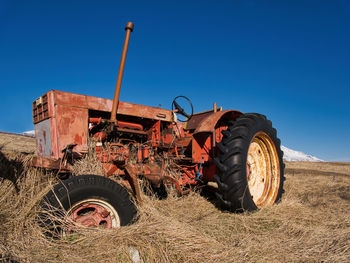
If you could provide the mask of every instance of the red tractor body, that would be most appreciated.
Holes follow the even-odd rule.
[[[255,210],[277,202],[283,193],[283,168],[282,153],[276,131],[265,116],[254,113],[244,114],[236,110],[223,110],[214,104],[211,110],[193,114],[193,106],[189,99],[183,96],[176,97],[170,110],[119,101],[119,96],[128,43],[134,25],[129,22],[126,27],[126,34],[114,98],[113,100],[53,90],[46,93],[33,102],[33,119],[35,126],[37,149],[37,155],[33,160],[33,166],[52,169],[67,178],[46,195],[44,201],[54,207],[65,209],[75,222],[88,226],[98,226],[105,223],[108,227],[129,224],[135,216],[136,210],[125,187],[132,191],[137,201],[141,203],[139,179],[148,180],[154,189],[161,189],[172,184],[180,195],[187,193],[193,189],[200,189],[205,186],[211,186],[223,207],[231,211],[242,210]],[[90,175],[74,177],[71,172],[75,161],[85,157],[91,149],[95,149],[97,159],[103,166],[103,176]],[[181,98],[192,107],[191,114],[186,113],[178,103]],[[179,115],[186,117],[185,123],[176,119]]]
[[[61,173],[69,172],[72,162],[88,153],[88,146],[89,136],[94,142],[98,160],[102,163],[106,176],[114,175],[125,176],[128,172],[135,176],[144,176],[158,186],[163,181],[170,181],[175,184],[180,193],[184,187],[191,185],[197,185],[199,181],[206,182],[213,181],[213,177],[216,172],[216,167],[212,157],[217,155],[215,148],[216,143],[220,142],[222,137],[221,130],[227,128],[227,120],[233,120],[242,114],[238,111],[213,109],[202,113],[194,114],[188,122],[184,123],[174,121],[174,111],[119,101],[117,116],[117,122],[111,127],[109,122],[113,101],[106,99],[54,90],[51,90],[33,102],[33,119],[35,126],[37,149],[37,156],[33,161],[34,165],[57,170]],[[164,171],[165,160],[171,162],[172,167],[177,166],[176,172],[177,176],[173,173],[171,178]],[[133,160],[127,160],[132,155]]]

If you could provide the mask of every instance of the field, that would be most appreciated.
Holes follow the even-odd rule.
[[[42,170],[28,167],[28,161],[35,148],[34,139],[29,137],[0,134],[0,163],[1,167],[0,186],[0,261],[7,262],[135,262],[135,251],[139,251],[139,256],[143,262],[350,262],[350,163],[310,163],[302,162],[286,163],[286,173],[285,192],[281,203],[258,212],[236,214],[221,212],[216,206],[197,192],[181,198],[171,195],[165,200],[158,200],[151,196],[143,196],[145,201],[143,206],[139,208],[139,219],[134,225],[112,230],[82,229],[79,235],[58,240],[45,237],[35,218],[39,210],[38,203],[42,197],[57,180],[54,175]],[[90,162],[80,163],[79,171],[94,167]]]

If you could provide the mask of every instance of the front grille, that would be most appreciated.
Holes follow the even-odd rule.
[[[39,122],[45,119],[49,118],[48,96],[47,94],[46,94],[45,94],[33,102],[33,120],[34,124]]]

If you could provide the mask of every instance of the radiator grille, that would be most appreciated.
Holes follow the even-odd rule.
[[[46,119],[49,118],[48,95],[46,94],[45,94],[33,102],[33,120],[34,124]]]

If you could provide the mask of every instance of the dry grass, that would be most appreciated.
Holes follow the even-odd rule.
[[[350,163],[330,162],[316,162],[312,163],[308,162],[289,162],[287,166],[287,171],[293,173],[297,173],[304,170],[308,170],[307,174],[308,173],[312,173],[313,170],[316,173],[322,172],[325,175],[342,175],[349,176],[350,174]]]
[[[287,163],[287,169],[284,198],[281,203],[261,211],[247,214],[234,214],[221,212],[213,204],[197,193],[181,198],[171,195],[165,200],[157,200],[152,197],[144,196],[144,206],[139,209],[140,218],[137,223],[130,226],[112,230],[83,230],[77,237],[60,240],[52,240],[45,237],[35,221],[38,202],[56,180],[53,175],[40,170],[27,168],[21,160],[25,157],[20,154],[1,154],[1,169],[12,175],[11,179],[2,172],[0,188],[0,260],[6,261],[10,258],[19,262],[131,262],[130,247],[137,248],[144,262],[346,262],[350,261],[350,164],[312,163]],[[78,170],[85,166],[82,161]]]
[[[27,136],[0,132],[0,148],[2,152],[10,152],[23,153],[27,154],[30,153],[34,153],[36,148],[35,142],[35,138]]]

